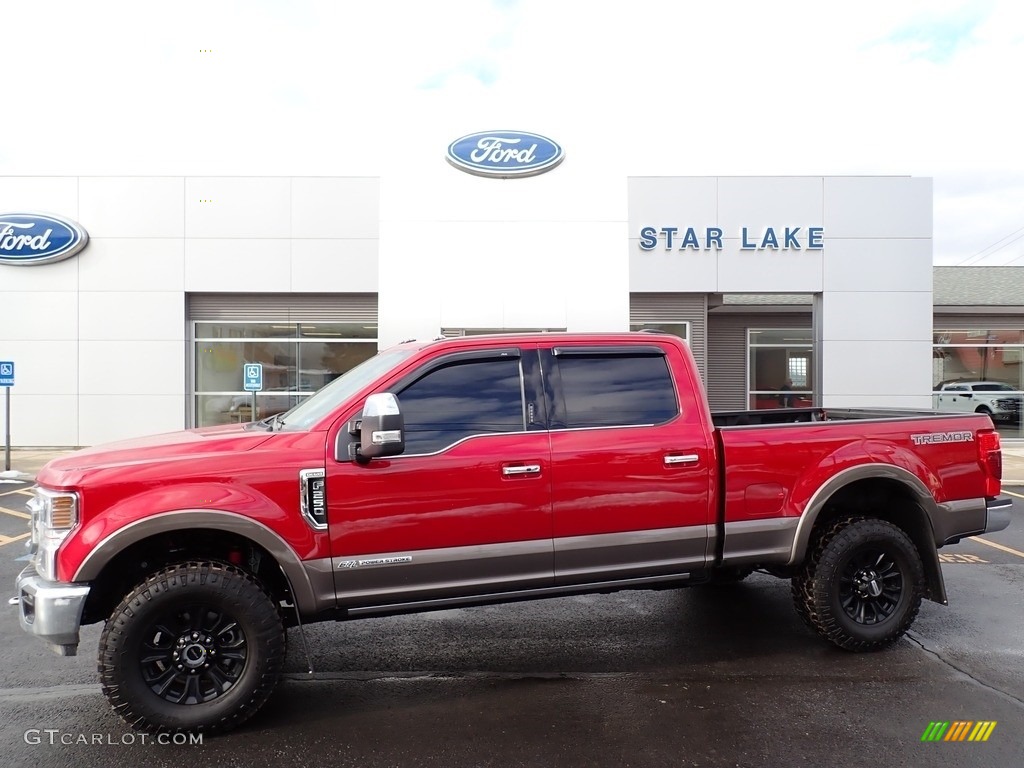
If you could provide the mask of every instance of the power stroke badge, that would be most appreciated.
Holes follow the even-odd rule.
[[[393,556],[389,557],[383,557],[364,559],[339,561],[338,566],[339,569],[349,569],[370,566],[379,566],[409,563],[413,560],[412,556]]]

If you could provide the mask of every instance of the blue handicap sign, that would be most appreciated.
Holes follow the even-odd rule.
[[[0,386],[5,387],[10,387],[14,386],[14,361],[0,361]]]
[[[243,369],[244,387],[245,391],[261,391],[263,388],[263,369],[262,364],[256,363],[245,363]]]

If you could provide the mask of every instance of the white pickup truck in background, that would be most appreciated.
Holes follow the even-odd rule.
[[[934,408],[939,411],[954,412],[974,412],[988,415],[995,421],[1002,422],[1019,421],[1021,412],[1022,392],[1007,383],[991,381],[950,381],[940,382],[933,394]]]

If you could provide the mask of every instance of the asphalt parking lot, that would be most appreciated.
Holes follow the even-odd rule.
[[[590,596],[307,627],[306,638],[315,672],[310,674],[297,631],[290,631],[287,675],[267,707],[239,731],[199,743],[160,744],[134,733],[111,712],[99,690],[94,665],[99,626],[84,628],[80,656],[61,660],[18,629],[14,607],[0,624],[4,663],[0,669],[0,742],[5,766],[177,765],[201,761],[224,766],[320,765],[571,766],[1016,766],[1024,750],[1024,485],[1006,487],[1021,503],[1010,529],[941,550],[950,606],[925,603],[910,634],[890,649],[874,654],[848,654],[825,644],[803,627],[792,608],[787,582],[757,574],[738,586]],[[26,536],[28,482],[0,484],[0,582],[12,588]],[[986,742],[921,741],[939,723],[993,723]]]

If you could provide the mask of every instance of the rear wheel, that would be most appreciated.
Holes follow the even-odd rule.
[[[224,732],[244,722],[262,706],[274,688],[284,661],[285,634],[280,615],[272,599],[252,576],[227,564],[191,562],[168,567],[137,586],[114,610],[100,638],[99,667],[104,694],[114,709],[132,727],[149,732],[182,731]]]
[[[793,579],[793,596],[798,612],[807,624],[827,640],[847,650],[859,651],[880,649],[892,643],[907,631],[917,615],[924,592],[924,571],[917,549],[903,530],[886,521],[868,518],[849,518],[833,523],[817,541],[801,574]]]

